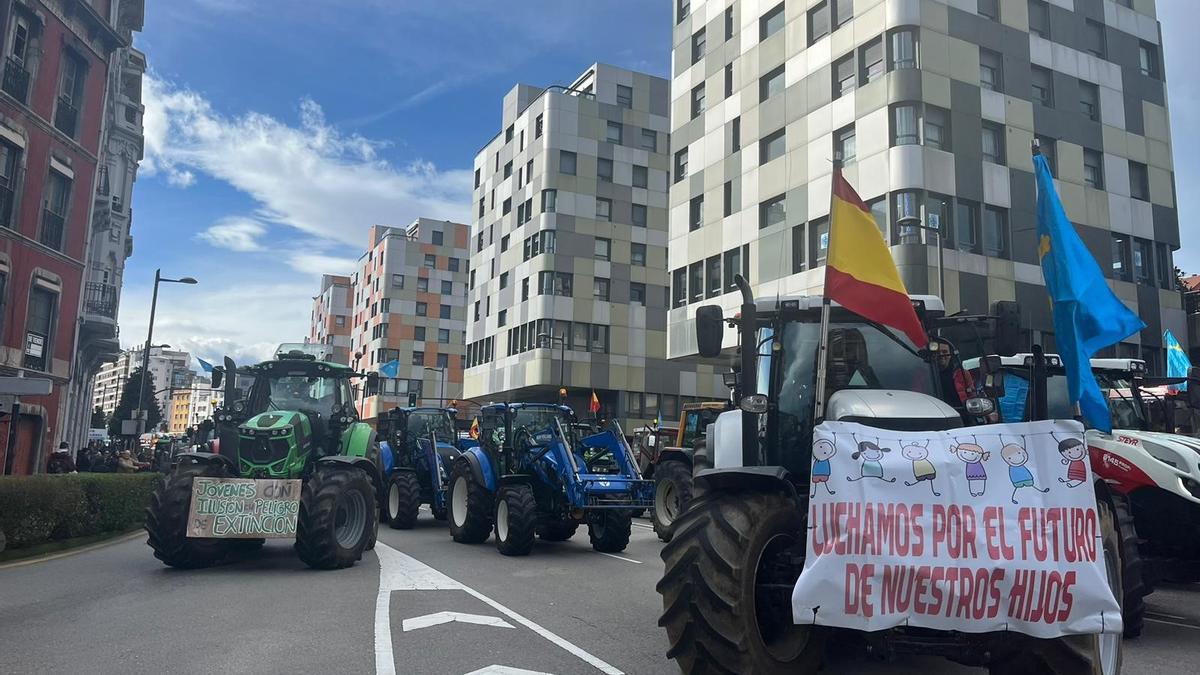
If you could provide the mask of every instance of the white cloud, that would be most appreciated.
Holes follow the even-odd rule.
[[[288,259],[288,263],[294,270],[307,274],[319,276],[325,274],[332,274],[347,275],[352,274],[357,264],[357,260],[319,253],[299,253],[291,255]]]
[[[198,235],[198,237],[207,241],[213,245],[238,252],[250,252],[263,250],[258,241],[268,230],[263,224],[255,220],[241,217],[231,217],[223,219]]]

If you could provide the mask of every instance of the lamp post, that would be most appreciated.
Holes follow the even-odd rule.
[[[440,367],[424,367],[424,370],[429,371],[434,371],[440,373],[439,392],[439,399],[444,403],[445,399],[444,392],[446,368]]]
[[[896,220],[897,227],[910,227],[924,231],[936,233],[938,285],[938,297],[945,303],[944,292],[944,249],[942,243],[943,236],[941,231],[940,220],[934,222],[936,224],[924,224],[918,216],[906,216]],[[932,214],[930,219],[933,220]]]
[[[135,410],[135,417],[138,421],[139,434],[145,432],[144,424],[142,416],[144,403],[145,383],[147,377],[156,308],[159,283],[179,283],[193,285],[198,283],[196,279],[189,277],[184,277],[177,279],[165,278],[161,276],[161,269],[156,269],[153,290],[147,337],[143,351],[142,370],[143,379],[140,384],[138,394],[138,404]]]
[[[565,403],[563,394],[565,390],[565,354],[566,336],[556,336],[546,333],[539,333],[537,337],[540,345],[547,342],[551,345],[557,342],[561,345],[560,350],[560,357],[559,361],[560,369],[559,387],[560,403]]]

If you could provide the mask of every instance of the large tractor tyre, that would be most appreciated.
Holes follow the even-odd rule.
[[[1122,595],[1121,593],[1124,634],[1125,638],[1135,638],[1141,635],[1144,627],[1146,608],[1144,597],[1151,591],[1146,587],[1144,564],[1138,546],[1138,538],[1128,500],[1122,495],[1115,494],[1108,498],[1098,495],[1097,500],[1103,518],[1105,509],[1101,502],[1111,509],[1111,515],[1114,521],[1121,568]]]
[[[500,489],[496,503],[495,528],[497,548],[501,554],[509,556],[524,556],[529,554],[533,548],[537,521],[536,503],[531,486],[521,484],[504,487]]]
[[[388,484],[388,490],[385,504],[388,522],[393,529],[412,529],[417,521],[420,504],[420,486],[416,475],[408,471],[398,471],[392,477]]]
[[[178,466],[153,493],[146,511],[145,529],[148,535],[147,543],[153,548],[155,557],[169,566],[182,569],[193,569],[207,567],[224,559],[235,545],[234,540],[190,538],[186,537],[187,522],[191,501],[193,481],[195,477],[229,477],[230,473],[224,464],[183,464]]]
[[[455,461],[451,471],[449,502],[449,524],[452,537],[455,542],[473,544],[485,542],[492,530],[492,513],[493,499],[486,487],[475,480],[469,464],[466,460]]]
[[[603,553],[617,553],[625,550],[629,542],[632,524],[632,518],[628,512],[619,510],[604,510],[592,518],[588,524],[589,539],[594,550]]]
[[[578,523],[570,521],[561,521],[557,522],[547,523],[538,528],[537,533],[540,538],[545,541],[558,542],[569,540],[576,532],[578,527]]]
[[[678,460],[668,460],[661,463],[655,473],[655,504],[652,514],[653,529],[661,541],[666,542],[672,541],[673,524],[686,509],[693,496],[693,482],[691,469],[685,462]]]
[[[664,575],[655,588],[662,595],[664,610],[658,624],[666,628],[669,640],[668,657],[675,660],[683,673],[705,673],[715,668],[717,672],[804,675],[818,672],[824,652],[825,634],[821,628],[794,625],[792,617],[791,591],[802,569],[806,527],[804,510],[783,495],[750,491],[711,494],[693,503],[676,523],[673,540],[663,547]]]
[[[314,569],[336,569],[348,567],[360,560],[372,537],[376,526],[377,504],[372,481],[364,471],[356,468],[318,465],[303,486],[298,519],[295,549],[301,560]]]

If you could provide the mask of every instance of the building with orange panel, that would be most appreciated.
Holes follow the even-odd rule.
[[[351,310],[353,290],[350,277],[326,274],[322,276],[320,293],[313,297],[313,306],[310,318],[310,330],[306,342],[329,346],[332,350],[332,360],[337,363],[350,364]]]

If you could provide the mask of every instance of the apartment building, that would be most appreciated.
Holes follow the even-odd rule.
[[[738,304],[731,277],[741,271],[760,296],[821,292],[827,245],[832,159],[841,156],[847,178],[873,209],[910,293],[942,292],[948,311],[988,312],[996,301],[1018,302],[1028,340],[1055,349],[1050,308],[1038,263],[1031,145],[1036,138],[1053,169],[1066,211],[1123,302],[1143,318],[1148,328],[1103,355],[1145,358],[1156,372],[1164,366],[1162,331],[1186,334],[1184,313],[1173,275],[1172,252],[1180,247],[1160,33],[1152,0],[677,0],[673,42],[669,267],[673,276],[669,328],[671,357],[696,353],[691,321],[697,306],[714,301],[731,310]]]
[[[333,362],[345,364],[350,363],[351,318],[353,289],[350,277],[326,274],[322,276],[320,293],[313,297],[313,305],[310,317],[310,331],[305,341],[314,344],[326,345],[331,348]]]
[[[462,396],[467,309],[468,251],[468,226],[447,221],[420,218],[404,229],[376,226],[370,229],[369,246],[351,280],[353,299],[350,340],[350,363],[358,371],[382,371],[379,390],[367,391],[359,410],[363,419],[374,420],[382,410],[408,405],[409,394],[416,394],[417,405],[438,406]],[[399,362],[394,371],[383,365]]]
[[[149,369],[154,381],[157,400],[165,420],[169,420],[173,390],[180,390],[191,387],[196,377],[191,368],[192,358],[188,352],[171,350],[168,346],[154,345],[150,349]],[[129,375],[141,366],[143,356],[142,345],[122,352],[117,358],[102,365],[96,376],[92,394],[92,408],[99,407],[106,416],[111,416],[115,411]]]
[[[567,389],[566,401],[586,417],[593,391],[600,401],[601,417],[621,419],[627,426],[678,414],[679,401],[726,395],[714,365],[670,363],[666,359],[669,144],[668,83],[661,78],[596,63],[568,86],[536,87],[519,83],[504,97],[501,129],[475,156],[465,397],[477,400],[558,401],[560,387]]]

